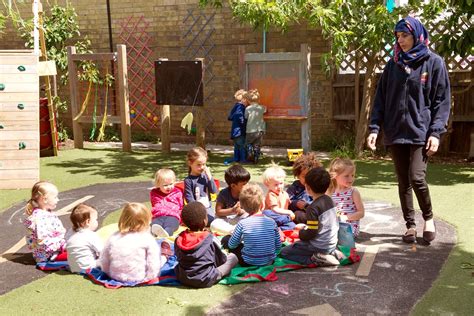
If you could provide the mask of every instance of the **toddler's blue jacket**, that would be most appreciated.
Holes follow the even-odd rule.
[[[228,117],[228,121],[232,121],[231,134],[231,139],[246,135],[246,128],[245,109],[245,105],[239,102],[237,102],[233,107]]]

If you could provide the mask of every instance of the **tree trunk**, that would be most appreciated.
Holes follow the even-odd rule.
[[[373,54],[375,55],[368,56],[367,67],[364,82],[362,105],[360,113],[356,130],[355,149],[356,156],[360,156],[363,150],[365,144],[368,127],[368,122],[372,107],[375,91],[376,81],[375,83],[376,76],[375,69],[378,62],[378,54]]]
[[[354,100],[355,98],[354,107],[354,111],[355,115],[354,120],[355,121],[354,125],[357,129],[360,112],[359,114],[360,104],[360,61],[359,54],[356,50],[355,55],[355,66],[354,93]]]

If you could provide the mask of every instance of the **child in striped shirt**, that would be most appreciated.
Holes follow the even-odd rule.
[[[264,197],[262,189],[256,184],[248,184],[243,187],[239,197],[240,205],[250,216],[238,222],[231,236],[225,236],[221,241],[224,248],[229,249],[231,253],[237,254],[240,266],[265,266],[273,263],[277,253],[281,247],[280,237],[278,228],[274,220],[261,214],[264,207]]]

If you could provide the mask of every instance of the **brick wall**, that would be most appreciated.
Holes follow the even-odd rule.
[[[202,12],[208,16],[216,12],[211,26],[215,29],[210,39],[215,46],[211,51],[213,80],[205,88],[205,93],[213,91],[205,106],[209,120],[207,137],[209,141],[217,143],[228,143],[230,123],[225,119],[234,102],[233,94],[239,87],[238,45],[244,45],[247,53],[262,53],[262,33],[234,20],[229,9],[217,10],[206,8]],[[141,0],[110,0],[112,23],[113,45],[120,44],[118,36],[121,30],[120,22],[131,16],[143,16],[150,24],[149,34],[153,37],[150,44],[154,59],[162,57],[172,60],[184,59],[183,48],[187,43],[183,36],[188,29],[190,21],[183,23],[190,9],[197,15],[199,11],[198,0],[157,0],[153,1]],[[292,27],[285,34],[275,30],[267,32],[266,52],[299,52],[301,43],[308,43],[311,49],[311,79],[310,95],[312,116],[311,120],[313,144],[322,138],[327,137],[335,132],[335,126],[332,117],[332,94],[331,81],[325,75],[321,67],[320,57],[327,49],[327,43],[323,39],[319,30],[312,29],[303,24]],[[109,52],[109,41],[106,2],[102,0],[69,0],[79,16],[81,35],[86,35],[92,40],[92,47],[95,52]],[[285,120],[272,120],[267,123],[268,131],[263,144],[292,147],[300,145],[300,126],[298,122]],[[180,121],[191,108],[180,106],[171,106],[172,125],[172,141],[194,141],[193,136],[188,136],[180,126]],[[0,34],[0,49],[23,48],[22,40],[9,27],[4,34]],[[30,3],[22,8],[23,16],[31,15]]]

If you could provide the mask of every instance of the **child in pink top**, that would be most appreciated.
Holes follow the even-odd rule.
[[[152,280],[159,276],[162,265],[166,262],[166,258],[162,257],[160,247],[153,236],[150,234],[149,227],[151,220],[151,212],[142,203],[127,203],[123,210],[118,223],[119,231],[114,234],[108,239],[100,256],[100,264],[101,268],[108,276],[117,281],[133,283],[140,283]]]
[[[51,183],[44,181],[39,181],[33,187],[31,193],[31,198],[27,204],[25,213],[28,217],[23,221],[28,231],[26,238],[28,248],[33,252],[33,256],[36,262],[67,260],[67,255],[65,251],[65,236],[66,230],[60,220],[52,211],[55,209],[58,202],[58,189]]]
[[[175,186],[176,178],[175,173],[170,169],[159,169],[155,175],[155,188],[150,191],[150,198],[152,207],[151,211],[152,215],[152,232],[155,236],[162,237],[167,237],[172,235],[178,228],[181,221],[181,214],[184,203],[182,191]]]

